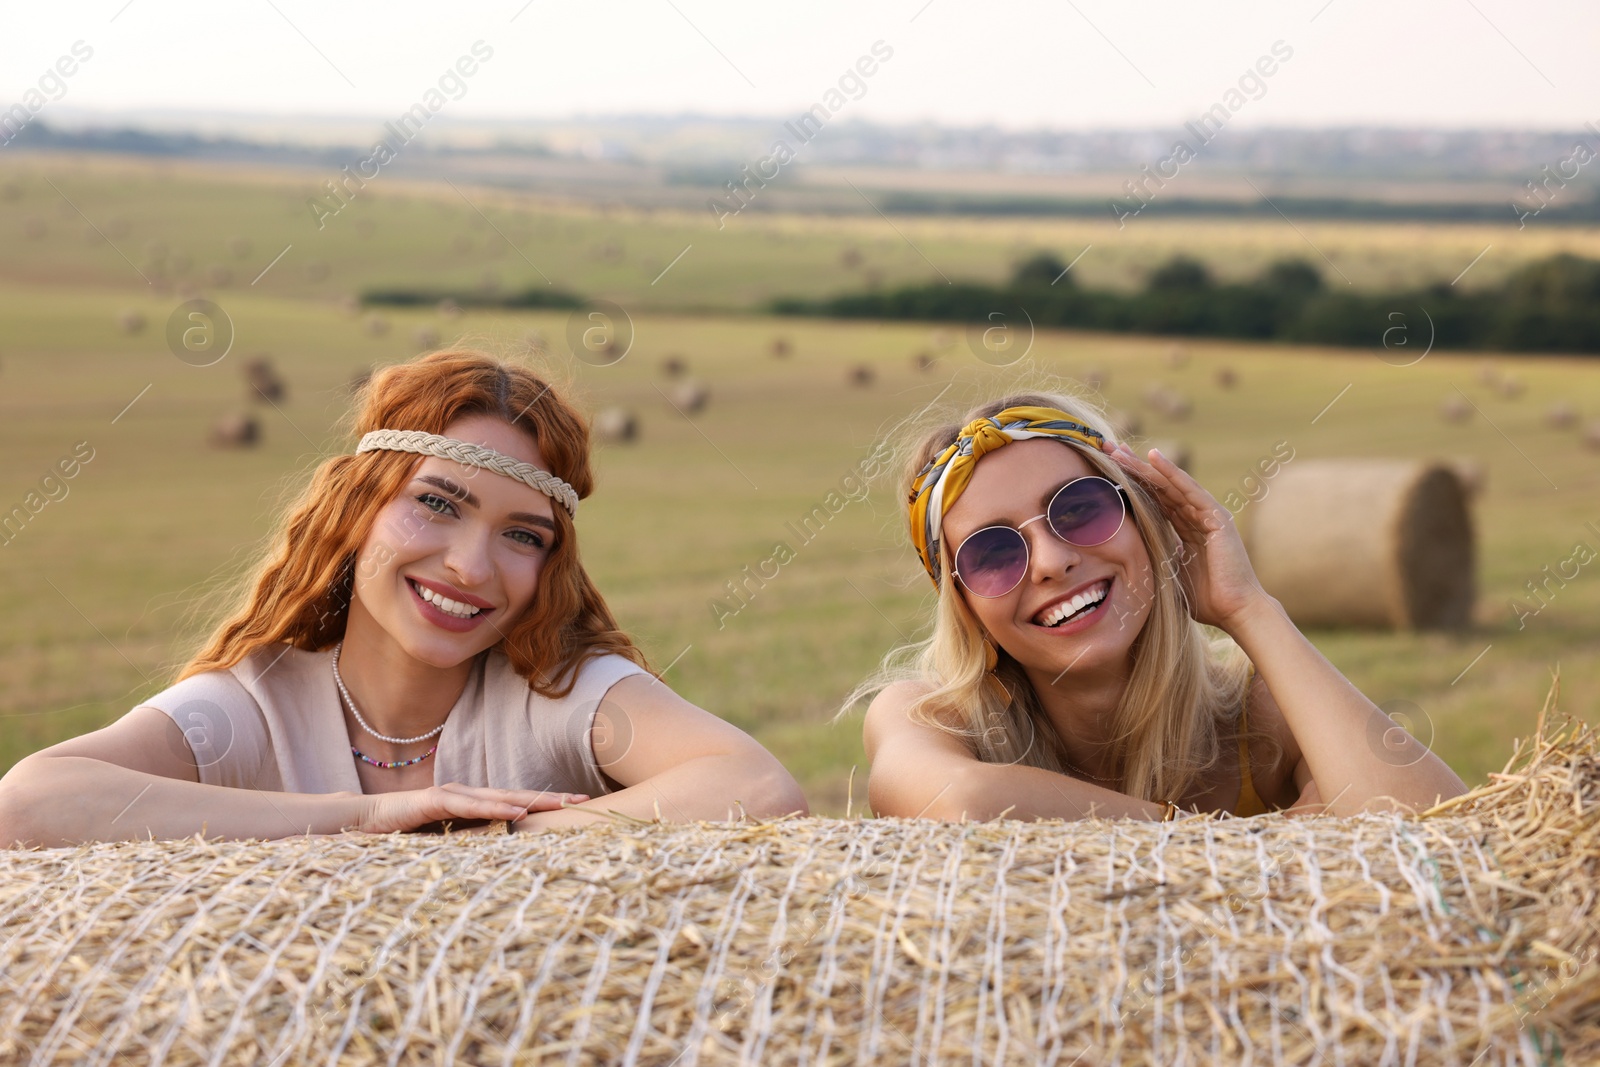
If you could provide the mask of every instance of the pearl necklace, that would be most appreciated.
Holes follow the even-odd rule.
[[[412,744],[427,740],[441,732],[445,724],[442,722],[431,730],[414,738],[405,739],[388,736],[377,732],[364,719],[348,691],[339,673],[338,662],[342,646],[342,640],[334,648],[332,660],[333,675],[339,690],[361,727],[371,736],[389,743],[399,745]]]

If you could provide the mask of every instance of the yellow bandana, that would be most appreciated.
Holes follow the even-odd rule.
[[[1104,435],[1077,422],[1059,409],[1025,406],[1007,408],[992,417],[976,419],[961,430],[955,441],[928,463],[913,481],[909,498],[911,537],[920,559],[937,587],[939,579],[939,545],[942,520],[968,485],[980,457],[1015,440],[1043,437],[1074,439],[1100,452]]]

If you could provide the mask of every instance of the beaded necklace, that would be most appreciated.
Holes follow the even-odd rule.
[[[334,648],[332,660],[333,673],[339,691],[362,728],[376,738],[396,744],[408,744],[426,740],[442,731],[444,723],[415,738],[405,739],[391,737],[378,733],[366,722],[344,684],[338,669],[338,661],[342,646],[342,640]],[[411,766],[426,760],[436,752],[438,746],[436,742],[425,754],[407,760],[399,761],[386,761],[376,760],[362,753],[352,745],[351,753],[367,764],[384,769],[396,769]]]

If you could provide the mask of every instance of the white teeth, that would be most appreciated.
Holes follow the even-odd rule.
[[[482,609],[477,607],[461,603],[445,597],[413,581],[412,586],[420,595],[448,614],[463,618],[470,618],[480,613]]]
[[[1075,596],[1069,600],[1054,606],[1036,618],[1038,624],[1051,628],[1089,606],[1099,604],[1108,596],[1110,581],[1106,580],[1101,583]]]

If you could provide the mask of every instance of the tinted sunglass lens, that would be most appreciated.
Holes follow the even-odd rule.
[[[1085,477],[1072,482],[1062,488],[1051,500],[1048,513],[1048,521],[1059,536],[1070,543],[1081,546],[1091,546],[1103,543],[1118,533],[1124,517],[1123,501],[1114,484],[1100,477]]]
[[[1003,527],[991,527],[974,533],[963,542],[954,558],[957,575],[970,591],[982,597],[996,597],[1006,594],[1019,583],[1026,571],[1028,558],[1026,543],[1021,533],[1014,529]]]

